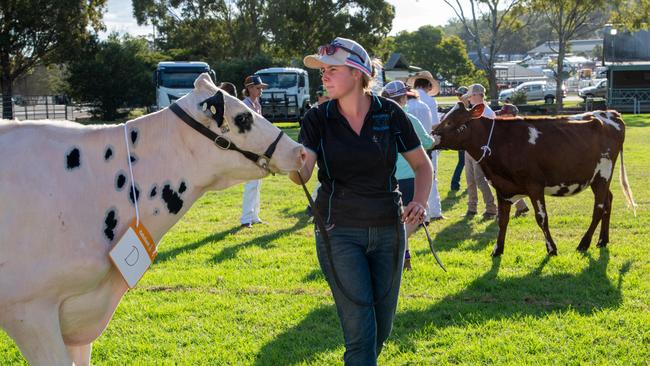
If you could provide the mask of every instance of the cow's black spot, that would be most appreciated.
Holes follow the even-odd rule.
[[[115,235],[114,231],[118,223],[116,209],[112,208],[107,212],[104,223],[104,234],[110,241],[114,240]]]
[[[183,205],[183,201],[178,193],[171,188],[170,184],[166,184],[162,190],[162,198],[166,205],[169,212],[173,214],[177,214],[181,210]]]
[[[130,160],[132,164],[134,164],[138,161],[138,157],[134,154],[131,154],[130,156]]]
[[[207,99],[200,103],[200,106],[205,107],[203,108],[216,122],[218,127],[222,126],[224,119],[224,99],[222,91],[218,91],[215,95]]]
[[[235,125],[238,127],[239,133],[244,133],[251,130],[253,122],[253,117],[252,113],[248,112],[237,114],[234,119],[235,123]]]
[[[130,136],[132,144],[135,146],[136,143],[138,138],[138,131],[136,128],[132,128],[134,129],[131,129]]]
[[[132,184],[130,188],[129,189],[129,199],[132,204],[135,204],[135,201],[136,200],[139,200],[139,196],[140,192],[139,188],[136,183],[135,190],[135,200],[134,199],[133,194],[134,188]]]
[[[152,188],[150,190],[149,197],[150,199],[154,198],[157,194],[157,185],[155,184],[153,184]]]
[[[106,161],[110,160],[113,156],[113,151],[111,146],[107,146],[105,150],[104,157],[105,161]]]
[[[117,175],[116,176],[115,185],[117,190],[120,191],[123,189],[126,183],[127,179],[125,174],[123,171],[119,171]]]
[[[80,153],[79,149],[75,147],[67,153],[66,158],[66,166],[68,170],[71,170],[79,167],[80,165]]]
[[[186,184],[183,180],[180,184],[178,191],[178,192],[182,194],[183,193],[186,191],[187,187],[186,188]]]

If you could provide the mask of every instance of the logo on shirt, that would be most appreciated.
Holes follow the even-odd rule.
[[[372,116],[373,122],[373,131],[385,131],[389,130],[389,120],[390,116],[387,114],[377,114]],[[373,138],[373,142],[377,142],[378,141],[374,141],[374,136]]]

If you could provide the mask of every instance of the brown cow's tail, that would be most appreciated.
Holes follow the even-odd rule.
[[[636,218],[636,209],[637,205],[634,200],[626,172],[624,162],[623,151],[621,148],[620,161],[621,159],[620,169],[620,173],[619,178],[622,189],[627,202],[628,206],[632,208],[634,212]]]

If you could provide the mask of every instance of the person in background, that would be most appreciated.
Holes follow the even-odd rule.
[[[406,205],[413,199],[414,187],[414,173],[405,159],[400,154],[397,159],[395,176],[398,180],[398,184],[402,197],[403,204]],[[413,97],[417,98],[416,94],[412,91],[401,81],[392,81],[385,85],[382,96],[390,99],[394,101],[404,109],[407,105],[407,97]],[[424,149],[430,149],[433,144],[433,140],[430,134],[415,116],[407,112],[407,115]],[[404,268],[411,271],[411,257],[407,240],[405,253]],[[406,224],[406,228],[407,238],[418,229],[417,225]],[[427,112],[429,108],[424,108]]]
[[[516,117],[518,113],[518,109],[515,105],[506,103],[502,107],[501,109],[495,112],[498,117]],[[529,209],[525,202],[523,198],[515,202],[516,210],[514,216],[515,218],[520,217],[526,215]]]
[[[330,99],[326,89],[325,89],[324,85],[321,85],[318,89],[316,93],[317,98],[317,102],[312,107],[316,107],[326,102]]]
[[[237,96],[237,91],[235,85],[229,82],[222,82],[219,86],[219,88],[225,91],[232,96],[236,98]]]
[[[261,179],[248,181],[245,185],[244,190],[242,208],[242,213],[240,219],[240,223],[242,227],[250,228],[255,224],[260,224],[262,221],[259,216],[260,210],[260,201]],[[244,83],[245,88],[242,92],[244,96],[243,102],[251,109],[255,112],[261,115],[262,111],[261,105],[259,100],[263,90],[269,86],[262,81],[259,75],[252,75],[245,78]]]
[[[458,150],[458,161],[454,170],[451,181],[451,185],[450,190],[453,191],[460,191],[460,182],[462,173],[464,169],[465,163],[465,152],[462,150]],[[468,91],[468,87],[462,86],[455,90],[455,94],[459,101],[465,102],[461,99]]]
[[[483,219],[494,219],[497,215],[497,207],[494,201],[494,196],[482,170],[478,162],[471,157],[466,151],[465,154],[465,168],[468,196],[468,208],[466,216],[471,218],[477,214],[478,198],[477,186],[481,191],[486,210],[483,214]],[[468,91],[462,98],[468,101],[471,106],[482,104],[486,105],[482,116],[489,119],[495,119],[496,115],[492,109],[484,102],[485,88],[479,84],[473,84],[468,89]]]
[[[434,96],[438,94],[440,89],[438,81],[433,78],[432,74],[428,71],[423,71],[415,74],[407,79],[407,84],[412,85],[415,90],[418,94],[421,101],[429,108],[431,115],[431,125],[427,127],[426,122],[421,121],[423,125],[429,133],[440,123],[437,103]],[[427,219],[425,221],[425,225],[428,225],[430,221],[440,220],[445,218],[442,213],[441,202],[437,184],[438,184],[438,162],[439,150],[430,150],[428,153],[430,157],[434,171],[433,177],[432,188],[428,198],[429,212]]]

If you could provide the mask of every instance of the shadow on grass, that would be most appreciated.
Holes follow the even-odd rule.
[[[650,127],[650,117],[630,116],[623,116],[623,119],[625,123],[626,127]]]
[[[467,196],[467,190],[463,190],[462,192],[457,191],[453,191],[449,190],[447,194],[441,201],[441,206],[443,213],[448,211],[452,209],[455,205],[459,203],[459,201]]]
[[[216,233],[214,233],[199,240],[181,247],[175,248],[171,250],[161,252],[156,258],[156,262],[159,263],[167,261],[175,258],[180,254],[190,251],[196,250],[205,245],[223,240],[226,236],[237,233],[241,228],[240,226],[236,226],[229,229]]]
[[[343,339],[334,305],[318,307],[311,312],[298,324],[287,330],[263,346],[256,358],[254,365],[290,365],[297,364],[314,359],[320,353],[331,350],[343,345]]]
[[[397,315],[392,339],[397,342],[403,352],[415,351],[417,347],[416,343],[412,338],[423,328],[432,326],[440,328],[484,323],[488,321],[530,316],[541,318],[551,313],[571,311],[587,315],[603,309],[618,308],[622,304],[621,286],[624,275],[630,270],[631,261],[624,263],[620,269],[617,284],[610,281],[606,274],[609,261],[609,250],[602,247],[596,260],[588,253],[583,256],[590,264],[579,274],[558,273],[541,275],[542,270],[549,260],[549,256],[541,261],[537,268],[525,276],[516,278],[499,278],[500,257],[493,259],[492,268],[475,280],[463,290],[447,297],[425,310],[409,311]]]
[[[234,258],[239,251],[248,247],[257,246],[261,248],[266,248],[274,241],[291,233],[302,229],[310,223],[310,218],[303,212],[296,212],[288,215],[288,210],[282,210],[287,216],[296,218],[298,220],[290,227],[273,231],[264,235],[256,237],[245,242],[223,248],[219,253],[212,257],[210,261],[214,264],[220,263],[230,259]]]
[[[498,230],[498,226],[496,220],[491,219],[485,230],[478,232],[473,232],[472,226],[470,225],[473,220],[481,220],[477,218],[468,218],[464,217],[454,223],[443,227],[440,231],[435,232],[436,226],[430,226],[429,230],[433,238],[434,245],[437,251],[447,251],[455,248],[464,241],[470,240],[475,242],[466,249],[474,251],[480,251],[486,248],[491,241],[496,241]],[[415,251],[415,255],[425,255],[430,252],[428,248]],[[412,235],[424,235],[422,229]]]
[[[422,337],[422,329],[434,327],[441,328],[452,326],[473,326],[495,320],[529,317],[542,318],[553,313],[570,311],[588,315],[600,310],[618,308],[622,302],[621,287],[623,278],[631,266],[630,260],[621,266],[616,284],[610,280],[606,274],[609,261],[609,252],[607,248],[601,248],[597,259],[588,254],[583,255],[589,265],[579,274],[560,273],[552,274],[542,274],[543,267],[550,261],[549,257],[544,258],[531,273],[518,278],[499,278],[500,258],[493,259],[492,267],[460,292],[447,296],[426,309],[408,311],[397,314],[393,333],[388,341],[396,342],[401,352],[417,352],[417,338]],[[334,306],[319,308],[311,312],[297,325],[289,329],[264,346],[257,357],[255,365],[289,365],[313,361],[321,353],[335,349],[343,344]]]

